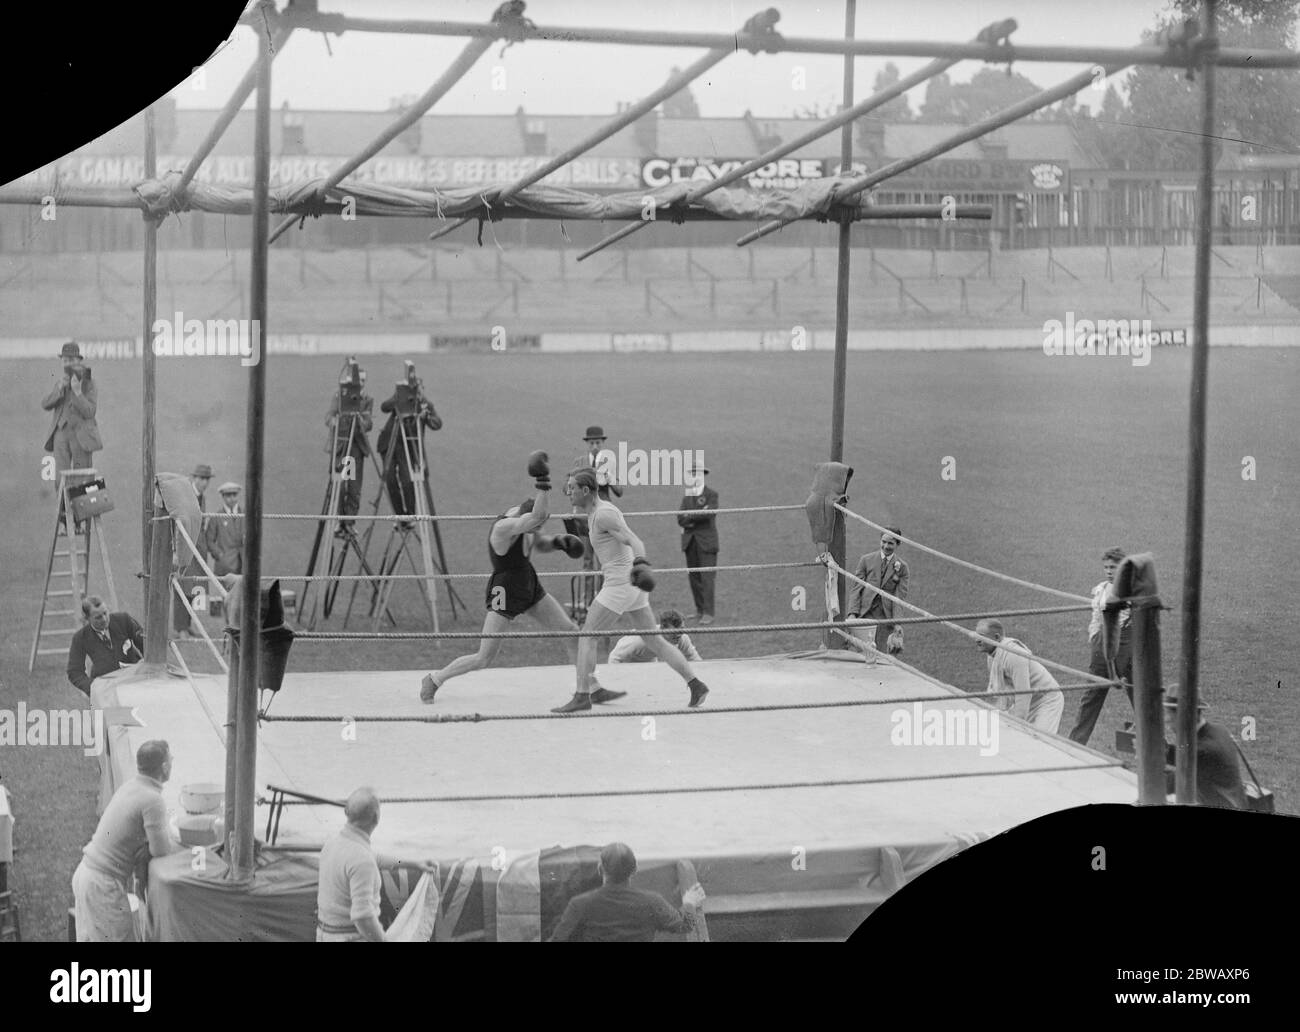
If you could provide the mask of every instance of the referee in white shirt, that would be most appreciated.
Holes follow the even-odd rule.
[[[1121,548],[1111,548],[1103,554],[1103,570],[1106,578],[1094,587],[1091,592],[1092,610],[1088,632],[1091,653],[1088,671],[1098,677],[1110,678],[1110,674],[1103,648],[1102,625],[1105,594],[1126,554]],[[1073,728],[1068,735],[1072,741],[1086,745],[1096,725],[1109,691],[1107,685],[1088,689],[1081,694],[1079,711]],[[1126,682],[1125,689],[1132,704],[1132,650],[1128,608],[1123,608],[1119,615],[1119,644],[1115,667],[1117,676]]]

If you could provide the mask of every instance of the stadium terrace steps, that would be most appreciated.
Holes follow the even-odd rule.
[[[272,333],[409,332],[483,333],[485,326],[504,324],[516,332],[673,330],[828,328],[834,320],[834,251],[828,248],[650,249],[607,252],[578,265],[572,251],[472,249],[437,251],[432,269],[427,248],[304,252],[289,248],[271,251]],[[1154,324],[1189,324],[1193,306],[1191,248],[1113,248],[1109,277],[1103,248],[1059,249],[1048,251],[994,251],[991,280],[986,251],[877,251],[857,246],[850,314],[857,323],[898,327],[961,326],[976,318],[984,325],[1026,326],[1074,313],[1077,318],[1151,318]],[[139,333],[139,253],[110,253],[99,255],[9,255],[0,261],[0,312],[8,336],[136,337]],[[1214,249],[1211,315],[1218,320],[1264,323],[1293,318],[1300,299],[1300,247],[1266,249],[1261,257],[1252,246]],[[159,317],[230,319],[247,314],[247,252],[163,252],[159,273]]]

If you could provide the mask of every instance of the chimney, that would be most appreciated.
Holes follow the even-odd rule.
[[[634,136],[640,146],[650,155],[656,155],[659,151],[659,124],[663,114],[659,108],[655,109],[633,123]]]
[[[529,156],[544,156],[547,152],[547,133],[545,121],[541,118],[528,116],[522,105],[517,108],[515,115],[523,143],[523,153]]]

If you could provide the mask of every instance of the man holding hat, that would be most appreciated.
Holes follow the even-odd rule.
[[[1230,734],[1225,728],[1209,723],[1205,718],[1206,703],[1198,702],[1198,724],[1195,741],[1197,796],[1197,805],[1241,809],[1247,809],[1245,793],[1237,760],[1237,747]],[[1177,722],[1178,696],[1168,693],[1164,698],[1165,724],[1167,735],[1174,743],[1167,746],[1167,763],[1172,769],[1176,762]],[[1167,768],[1167,792],[1175,792],[1176,771]]]
[[[78,343],[68,342],[63,345],[60,356],[63,369],[61,379],[42,401],[42,408],[53,413],[50,432],[43,449],[55,456],[57,470],[91,467],[92,453],[103,448],[96,420],[97,404],[97,389],[91,378],[90,369],[84,366]],[[80,483],[87,478],[73,477],[68,484]]]
[[[241,487],[233,482],[225,482],[219,489],[223,508],[210,518],[204,534],[214,573],[218,578],[228,574],[242,574],[242,552],[244,541],[244,521],[243,512],[237,502]]]
[[[714,589],[716,573],[712,570],[696,573],[694,568],[715,566],[719,547],[715,515],[706,514],[718,509],[718,493],[704,483],[709,472],[708,468],[688,466],[685,470],[687,489],[680,506],[677,521],[682,530],[681,543],[688,567],[692,568],[689,579],[698,621],[702,625],[712,624],[714,619]]]
[[[879,552],[865,554],[860,558],[855,573],[858,578],[902,600],[906,600],[908,592],[909,572],[907,563],[895,554],[901,540],[901,531],[896,527],[889,527],[882,533]],[[863,598],[867,589],[858,584],[854,584],[848,599],[848,613],[861,618],[884,621],[895,615],[895,603],[872,591],[870,599]],[[882,622],[875,625],[875,645],[878,652],[902,653],[902,627]]]
[[[206,512],[205,492],[213,475],[212,466],[201,463],[195,466],[188,479],[195,493],[200,514]],[[188,597],[203,576],[201,567],[197,558],[193,555],[181,575],[180,582]],[[192,636],[190,615],[184,606],[177,602],[173,606],[173,617],[175,629],[178,634]],[[196,551],[206,561],[210,561],[206,535],[208,520],[206,516],[202,520],[199,536],[194,541]]]

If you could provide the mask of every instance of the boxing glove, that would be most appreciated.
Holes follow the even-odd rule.
[[[535,486],[536,490],[548,491],[552,488],[549,476],[549,461],[547,453],[543,451],[535,451],[528,458],[527,473],[535,478]]]
[[[555,547],[561,549],[572,559],[582,559],[585,549],[582,540],[575,535],[565,534],[556,536],[554,540]]]
[[[527,471],[530,476],[537,478],[549,478],[549,461],[547,453],[543,451],[535,451],[529,455],[528,461]]]
[[[895,627],[893,631],[888,636],[886,645],[887,651],[890,655],[896,655],[902,653],[904,645],[903,636],[903,629],[900,627]]]
[[[643,556],[634,559],[630,577],[631,584],[642,591],[652,592],[655,586],[655,582],[649,562]]]

